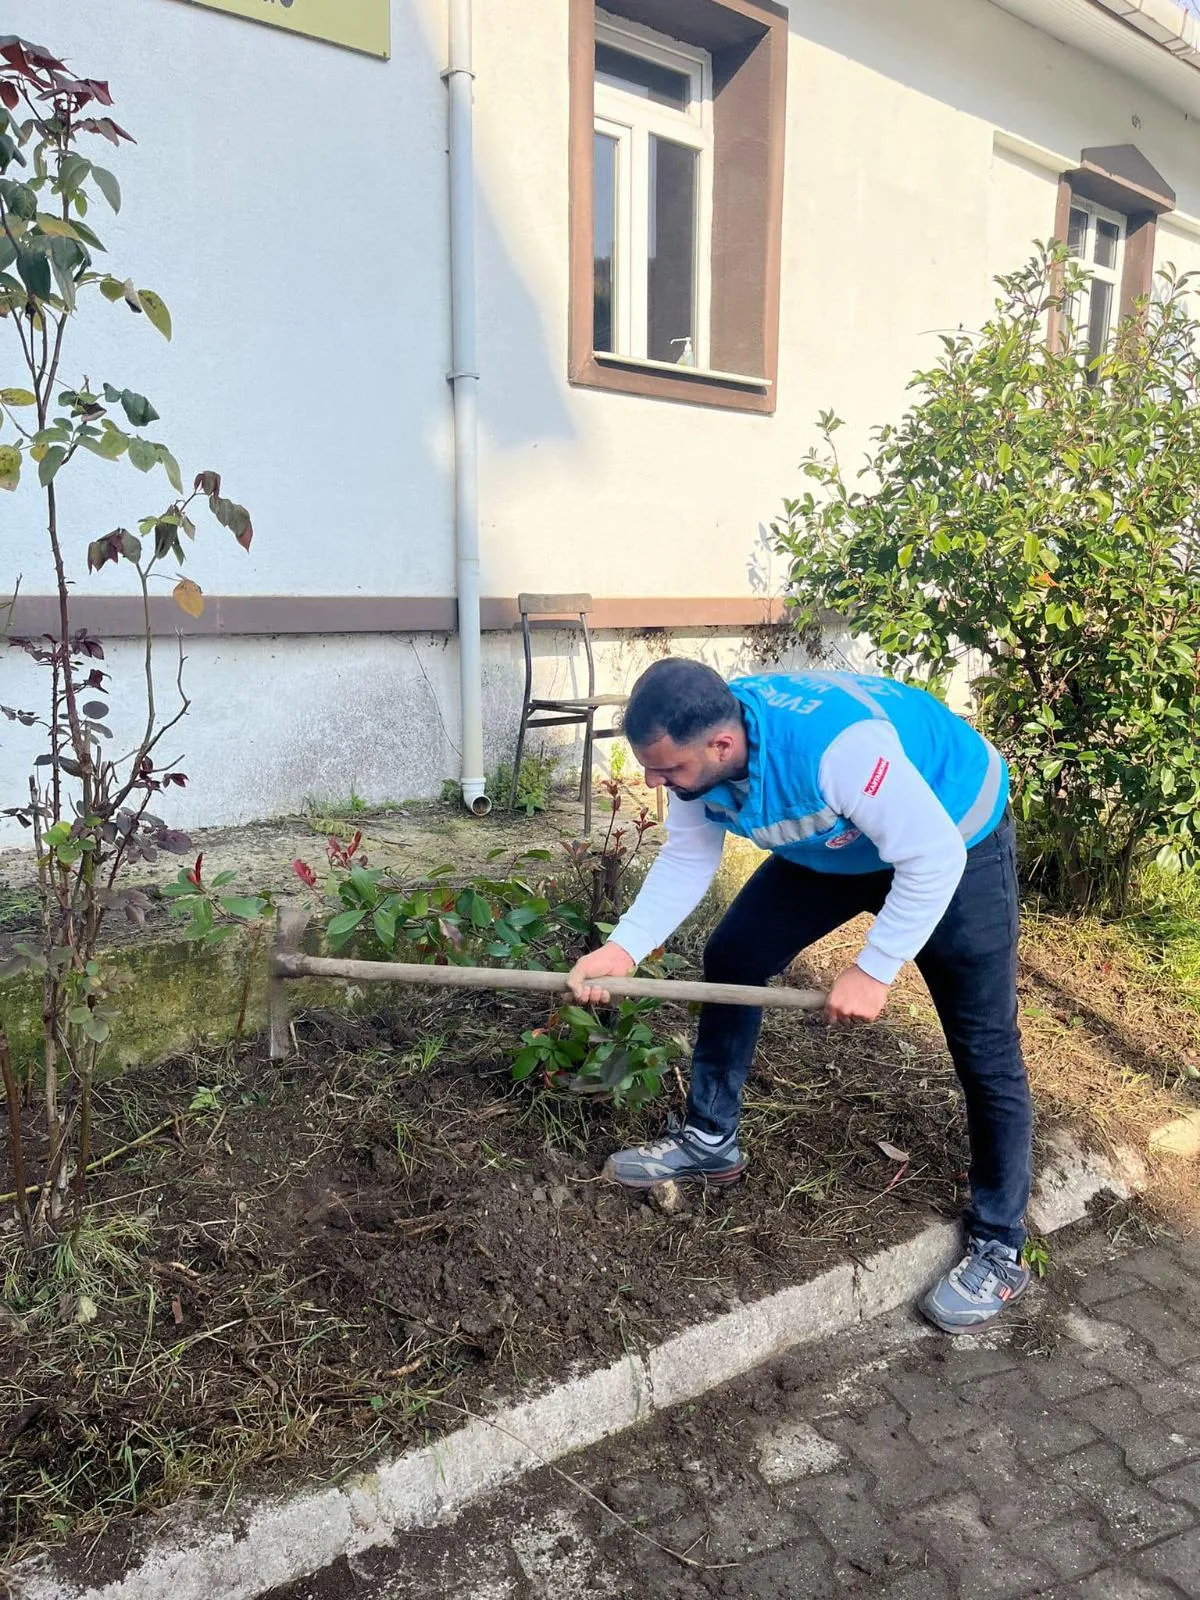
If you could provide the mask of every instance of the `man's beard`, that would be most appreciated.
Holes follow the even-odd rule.
[[[672,794],[684,801],[691,801],[698,800],[711,793],[724,781],[722,777],[713,777],[710,781],[699,787],[689,788],[680,787],[668,784],[667,787]]]

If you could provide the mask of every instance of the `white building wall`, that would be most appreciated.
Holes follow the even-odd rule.
[[[109,248],[106,264],[163,294],[174,317],[171,344],[120,307],[101,303],[81,321],[65,369],[69,378],[117,381],[151,397],[163,418],[147,432],[172,446],[186,473],[212,467],[224,473],[226,492],[250,507],[260,537],[248,559],[215,524],[196,547],[194,574],[205,590],[223,593],[446,594],[452,592],[447,398],[446,192],[440,0],[404,0],[393,7],[393,61],[385,63],[174,0],[6,0],[4,26],[62,54],[74,69],[110,80],[117,119],[140,141],[117,152],[97,138],[94,158],[117,171],[125,194],[119,218],[101,208],[91,219]],[[62,480],[69,537],[81,543],[170,500],[166,478],[144,479],[128,466],[87,462]],[[4,538],[0,587],[14,565],[30,594],[50,587],[29,495],[0,507],[17,538]],[[87,580],[90,592],[118,592],[128,580],[112,568]]]
[[[910,372],[935,356],[937,331],[978,325],[991,307],[993,274],[1015,267],[1054,225],[1054,174],[994,148],[997,128],[1074,159],[1082,146],[1134,142],[1178,190],[1181,211],[1200,215],[1200,144],[1193,122],[1137,85],[981,0],[795,0],[790,44],[779,400],[774,418],[733,414],[570,388],[567,382],[567,7],[538,0],[476,6],[483,593],[583,589],[610,596],[742,595],[781,583],[761,538],[783,495],[795,491],[818,409],[832,405],[847,421],[846,458],[903,405]],[[116,307],[97,306],[66,371],[147,392],[187,473],[214,465],[254,516],[258,536],[248,557],[218,528],[203,528],[189,571],[214,594],[450,595],[453,588],[448,362],[444,58],[445,0],[394,0],[392,61],[381,62],[173,0],[8,0],[4,23],[112,82],[119,117],[142,142],[110,158],[126,192],[122,217],[98,219],[115,265],[166,296],[177,329],[171,346]],[[190,823],[243,820],[355,785],[368,799],[432,793],[456,770],[457,698],[453,641],[350,635],[317,639],[195,639],[188,648],[194,707],[183,738],[195,786],[171,804]],[[67,534],[88,592],[117,592],[124,574],[82,575],[84,541],[166,502],[166,484],[91,462],[65,486]],[[24,489],[1,505],[0,594],[20,574],[26,594],[49,589],[34,492]],[[512,638],[487,637],[488,729],[493,760],[514,737],[520,653]],[[0,724],[0,807],[20,800],[28,745]],[[35,690],[27,663],[0,658],[4,702],[22,705]],[[1159,258],[1200,266],[1200,242],[1165,221]],[[637,650],[613,645],[603,658],[613,686],[627,682]],[[132,648],[118,643],[109,656],[122,673]]]

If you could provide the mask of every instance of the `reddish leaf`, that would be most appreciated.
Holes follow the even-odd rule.
[[[74,79],[56,75],[54,87],[57,93],[67,94],[81,104],[94,100],[109,107],[114,103],[107,82],[90,79]]]
[[[292,872],[311,889],[317,886],[317,875],[310,866],[301,859],[297,859],[292,862]]]
[[[0,100],[8,110],[15,110],[19,104],[19,94],[16,88],[11,82],[0,82]]]
[[[100,642],[81,629],[73,635],[70,646],[72,654],[95,659],[104,659],[104,649]],[[52,643],[57,644],[56,640],[51,639]]]
[[[0,36],[0,56],[20,71],[32,73],[37,69],[65,72],[65,63],[44,49],[14,35]]]
[[[197,855],[194,866],[187,876],[188,881],[192,883],[197,887],[201,887],[202,877],[203,852]]]
[[[132,143],[136,142],[133,136],[109,118],[79,120],[75,125],[81,130],[99,134],[117,147],[122,139]]]

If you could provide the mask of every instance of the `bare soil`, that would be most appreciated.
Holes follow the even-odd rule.
[[[670,1216],[599,1181],[607,1153],[661,1129],[662,1104],[636,1116],[509,1082],[512,1045],[545,1015],[505,997],[414,999],[370,1020],[320,1013],[297,1021],[300,1056],[279,1069],[257,1040],[132,1072],[104,1087],[93,1148],[102,1159],[80,1233],[22,1276],[10,1223],[0,1240],[0,1546],[15,1555],[70,1539],[74,1569],[94,1582],[113,1575],[154,1532],[157,1511],[182,1499],[331,1478],[460,1425],[463,1416],[540,1387],[914,1231],[929,1208],[952,1215],[964,1200],[966,1147],[958,1090],[920,982],[905,976],[878,1027],[843,1034],[780,1013],[769,1018],[746,1105],[747,1179],[733,1189],[691,1193],[683,1212]],[[1020,1005],[1030,1069],[1043,1117],[1082,1116],[1096,1142],[1143,1141],[1148,1128],[1198,1104],[1186,1067],[1197,1058],[1198,1014],[1152,975],[1124,964],[1120,946],[1046,918],[1028,926]],[[811,953],[797,981],[823,981],[852,958],[862,930],[848,927]],[[1158,1167],[1151,1201],[1175,1216],[1197,1205],[1183,1162]],[[660,1026],[690,1031],[685,1014],[661,1012]]]
[[[548,1383],[914,1231],[929,1205],[950,1212],[960,1202],[966,1146],[952,1073],[932,1039],[873,1028],[849,1039],[786,1017],[771,1023],[747,1108],[748,1177],[732,1190],[691,1193],[682,1212],[670,1217],[598,1179],[609,1150],[660,1128],[662,1107],[639,1118],[510,1085],[505,1042],[544,1018],[502,998],[415,1004],[367,1021],[324,1013],[298,1022],[299,1060],[273,1067],[259,1043],[131,1073],[107,1087],[96,1146],[102,1155],[167,1122],[166,1128],[95,1175],[90,1208],[74,1249],[46,1257],[37,1280],[10,1284],[11,1323],[0,1335],[0,1528],[13,1552],[117,1524],[100,1542],[80,1539],[82,1570],[93,1581],[118,1569],[151,1518],[129,1518],[198,1491],[332,1475],[459,1425],[462,1415]],[[882,1152],[880,1139],[908,1153],[907,1167]]]

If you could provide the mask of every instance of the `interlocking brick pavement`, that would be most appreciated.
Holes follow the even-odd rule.
[[[1167,1238],[1125,1249],[1093,1232],[1061,1248],[1049,1279],[988,1336],[950,1342],[903,1315],[822,1346],[801,1349],[729,1387],[563,1464],[573,1480],[545,1470],[440,1528],[415,1534],[280,1593],[274,1600],[412,1600],[433,1594],[452,1600],[703,1600],[712,1595],[754,1600],[1024,1600],[1200,1600],[1200,1251],[1194,1241]],[[586,1488],[624,1521],[598,1507]]]

